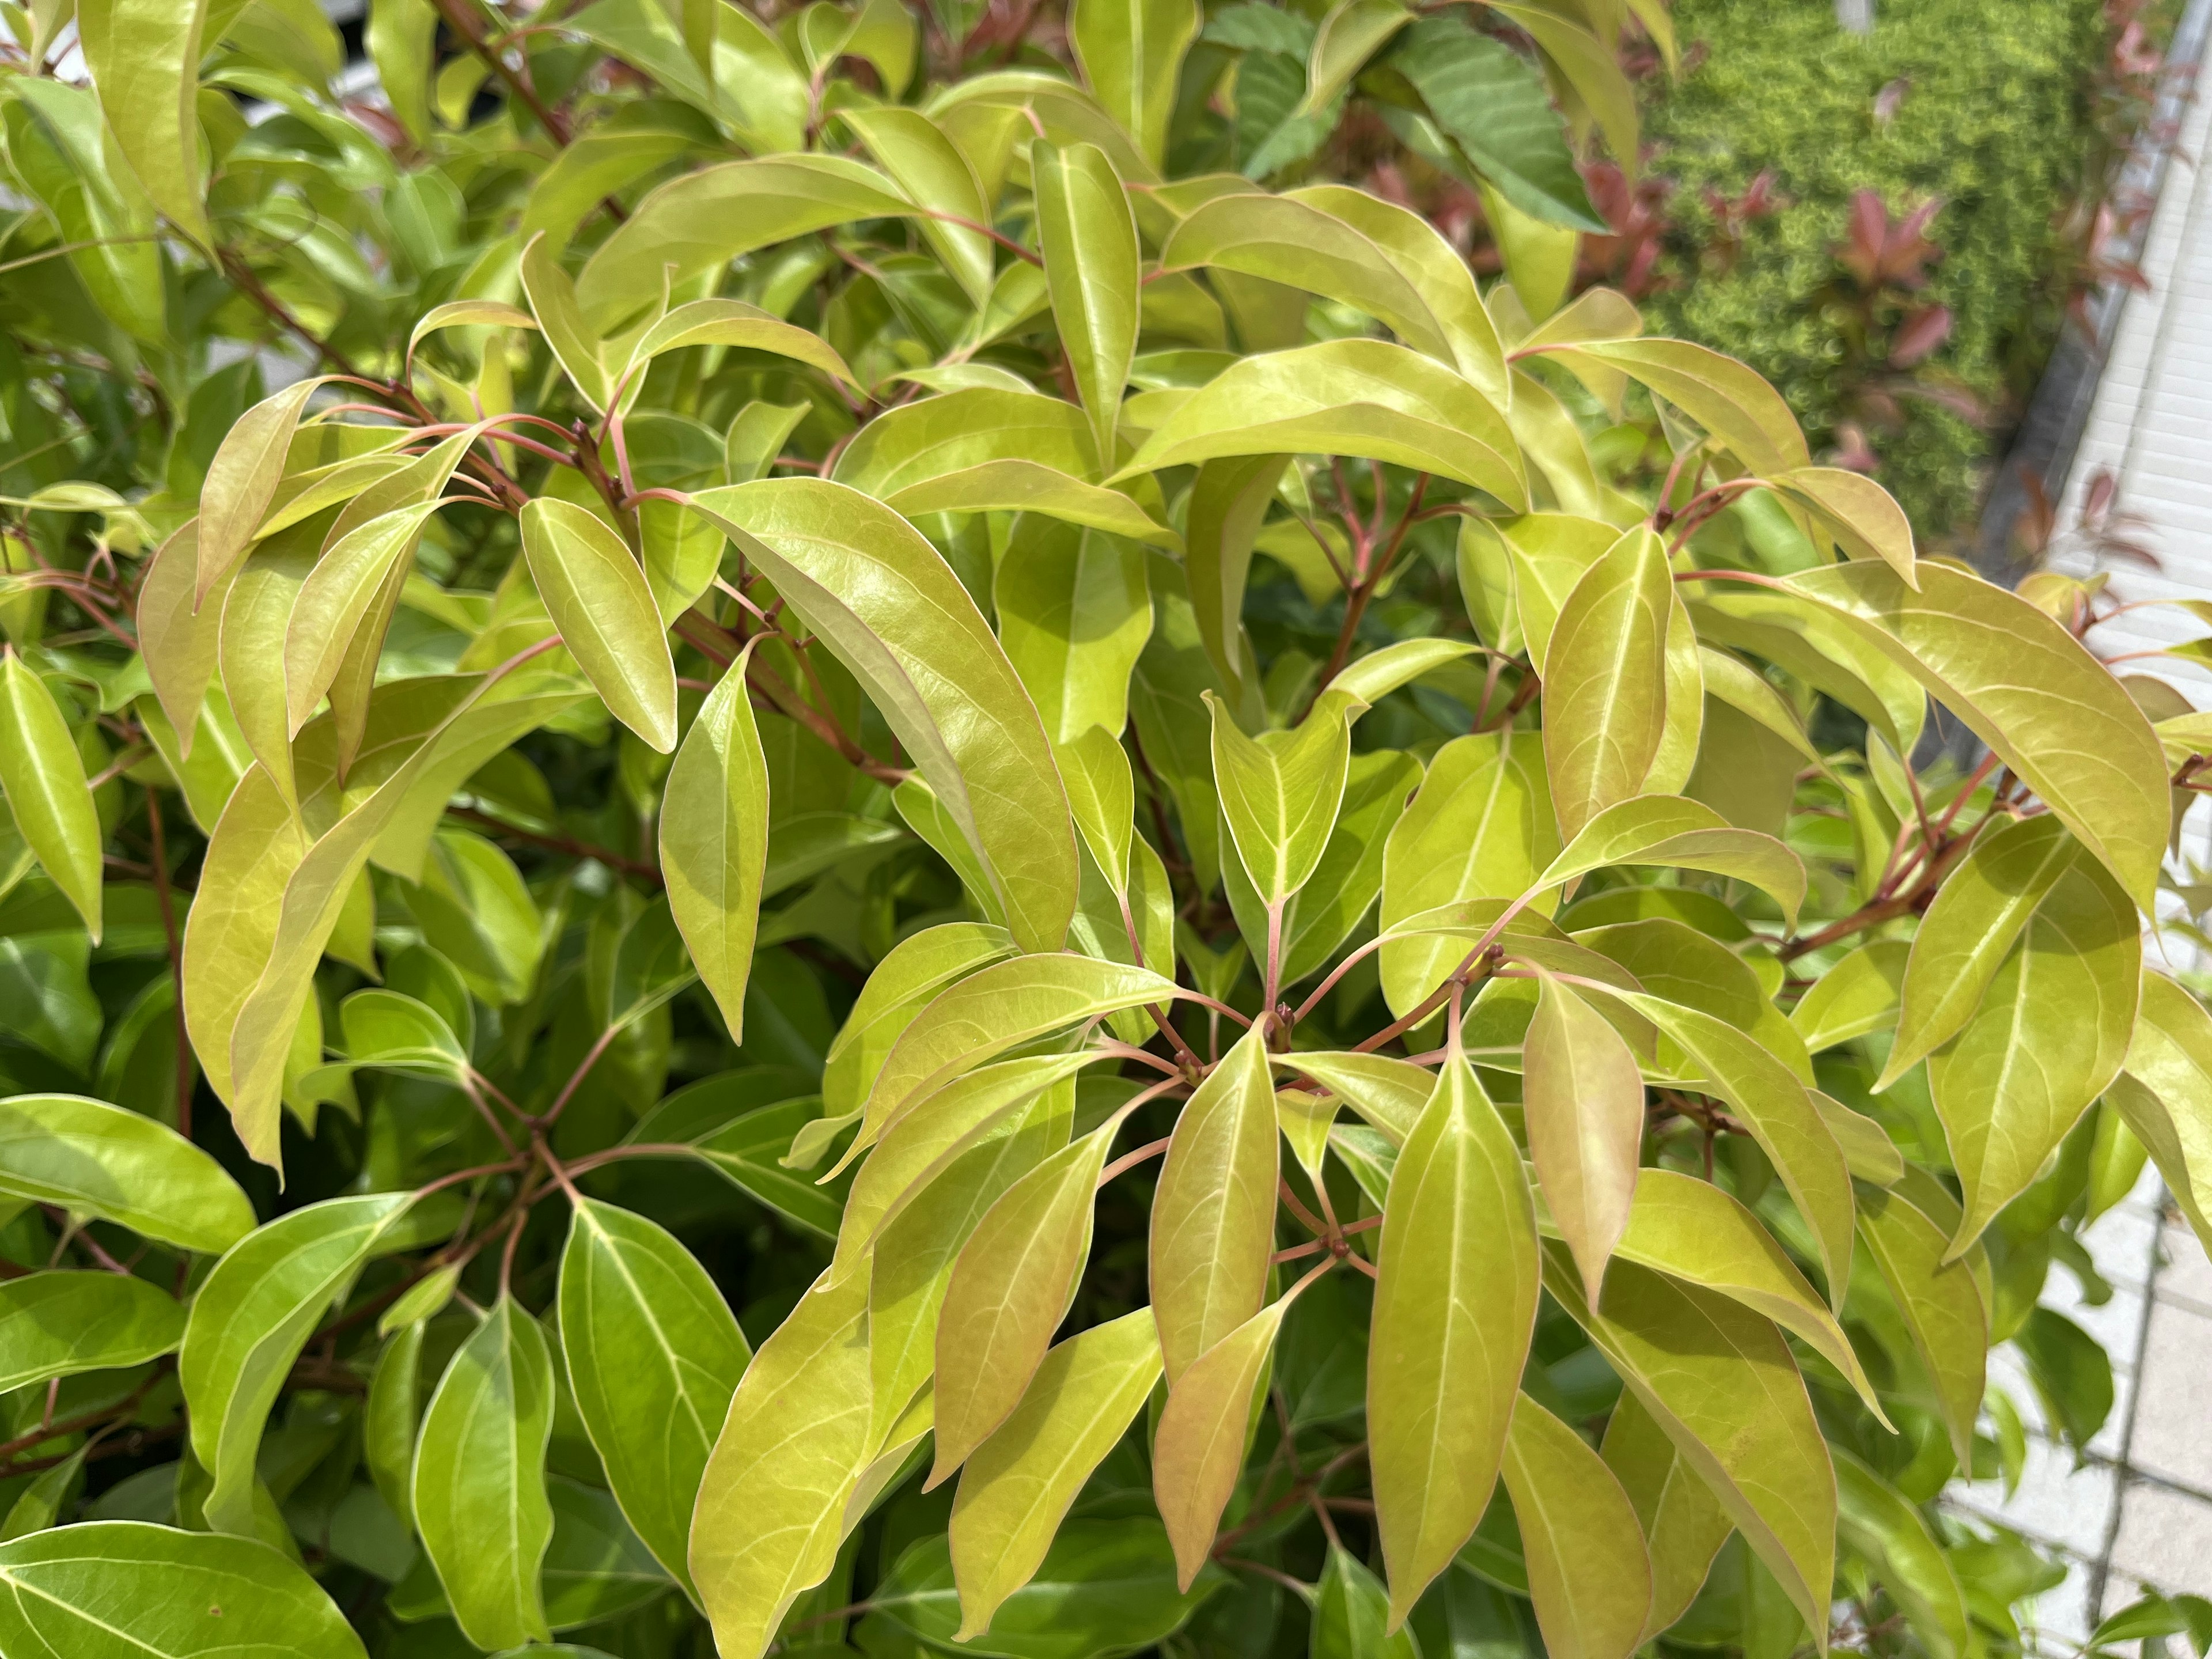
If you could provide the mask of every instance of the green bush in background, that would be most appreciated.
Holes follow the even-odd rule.
[[[1933,196],[1945,202],[1929,234],[1942,248],[1925,296],[1953,312],[1953,333],[1925,369],[1970,393],[1991,412],[1989,427],[1917,396],[1901,399],[1902,430],[1870,433],[1883,479],[1931,540],[1970,526],[1981,480],[2057,337],[2075,258],[2060,223],[2097,146],[2089,92],[2105,45],[2099,0],[1882,0],[1873,34],[1856,38],[1838,29],[1829,0],[1679,0],[1674,16],[1682,43],[1707,42],[1710,54],[1657,101],[1650,129],[1661,150],[1654,167],[1678,184],[1668,210],[1678,228],[1673,283],[1650,302],[1656,325],[1741,356],[1783,391],[1818,447],[1832,442],[1861,367],[1824,292],[1837,282],[1854,191],[1872,188],[1897,215]],[[1704,187],[1734,198],[1765,168],[1774,169],[1785,206],[1750,223],[1733,268],[1717,271],[1698,255],[1718,226]],[[1876,113],[1884,88],[1906,82],[1889,119]]]

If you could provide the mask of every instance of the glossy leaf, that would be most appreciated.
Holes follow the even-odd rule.
[[[1681,1617],[1705,1583],[1714,1559],[1734,1528],[1728,1511],[1633,1392],[1625,1392],[1609,1416],[1600,1452],[1632,1504],[1646,1543],[1652,1595],[1645,1636],[1669,1628]]]
[[[82,761],[56,698],[40,677],[9,647],[0,652],[0,788],[17,829],[53,883],[70,898],[96,944],[101,933],[101,828]]]
[[[1321,860],[1342,799],[1350,754],[1350,719],[1360,705],[1347,699],[1324,698],[1292,732],[1248,738],[1222,704],[1209,693],[1206,699],[1212,714],[1213,770],[1224,811],[1238,856],[1263,902],[1278,905],[1305,885]]]
[[[1627,1228],[1637,1188],[1644,1118],[1644,1085],[1635,1056],[1613,1025],[1590,1004],[1540,968],[1540,994],[1524,1049],[1524,1109],[1529,1147],[1548,1207],[1574,1255],[1584,1281],[1598,1295],[1607,1261]]]
[[[141,1364],[175,1349],[184,1334],[185,1311],[175,1299],[143,1279],[102,1272],[50,1271],[33,1273],[0,1284],[0,1387],[14,1389],[88,1370],[116,1369]]]
[[[1636,1510],[1604,1461],[1567,1425],[1524,1394],[1515,1405],[1501,1472],[1512,1501],[1526,1559],[1531,1594],[1548,1652],[1579,1659],[1625,1659],[1640,1645],[1653,1602],[1652,1573]]]
[[[2197,1236],[2212,1249],[2212,1019],[2195,996],[2163,975],[2146,972],[2142,981],[2140,1011],[2126,1057],[2124,1075],[2108,1097],[2125,1123],[2147,1148]]]
[[[1559,613],[1546,655],[1544,750],[1552,798],[1563,835],[1576,838],[1597,814],[1638,794],[1659,751],[1667,715],[1666,639],[1674,599],[1662,544],[1647,529],[1624,535],[1577,582]]]
[[[255,1217],[246,1195],[211,1156],[163,1125],[121,1107],[71,1095],[21,1095],[0,1101],[0,1193],[99,1217],[185,1249],[216,1255],[229,1249],[252,1231]]]
[[[1080,393],[1101,457],[1112,457],[1120,406],[1138,333],[1139,252],[1136,228],[1112,162],[1095,146],[1078,145],[1063,151],[1031,147],[1030,161],[1038,228],[1053,308],[1072,376]]]
[[[562,640],[615,716],[660,753],[671,752],[676,745],[676,687],[665,633],[638,559],[596,515],[563,502],[539,499],[522,514],[523,544],[531,574]]]
[[[1860,1196],[1859,1232],[1894,1300],[1935,1391],[1960,1468],[1971,1468],[1975,1425],[1984,1393],[1990,1317],[1972,1272],[1963,1261],[1946,1260],[1947,1238],[1936,1223],[1896,1194],[1869,1192]]]
[[[1536,1310],[1537,1243],[1523,1166],[1508,1131],[1464,1059],[1450,1057],[1398,1159],[1383,1214],[1369,1361],[1369,1426],[1377,1522],[1391,1589],[1390,1626],[1396,1627],[1431,1580],[1447,1566],[1481,1517],[1496,1480]]]
[[[708,696],[670,767],[659,818],[659,859],[672,912],[702,980],[723,1015],[733,1041],[743,1041],[746,983],[750,975],[766,869],[770,809],[768,766],[745,685],[742,658]]]

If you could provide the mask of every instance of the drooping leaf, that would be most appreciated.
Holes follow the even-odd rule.
[[[124,1108],[72,1095],[21,1095],[0,1101],[0,1193],[100,1217],[185,1249],[220,1255],[254,1230],[254,1210],[245,1194],[211,1156],[164,1125]]]
[[[70,898],[95,943],[100,939],[102,911],[102,830],[82,760],[56,699],[40,677],[10,647],[0,651],[0,789],[16,828],[54,884]]]
[[[1159,1344],[1171,1386],[1198,1358],[1259,1312],[1265,1297],[1273,1245],[1279,1163],[1275,1102],[1264,1026],[1256,1024],[1231,1048],[1181,1109],[1151,1206],[1150,1279]]]
[[[1547,1651],[1566,1659],[1625,1659],[1638,1647],[1653,1605],[1653,1576],[1636,1509],[1603,1459],[1568,1425],[1524,1394],[1515,1405],[1501,1472],[1512,1501],[1527,1564],[1530,1590]]]
[[[1894,1193],[1864,1192],[1859,1200],[1859,1232],[1890,1291],[1934,1389],[1960,1468],[1972,1468],[1974,1430],[1984,1394],[1990,1316],[1971,1270],[1963,1261],[1944,1259],[1948,1239],[1936,1223]]]
[[[1038,715],[975,605],[937,551],[897,515],[842,485],[815,479],[781,479],[707,491],[693,499],[698,510],[725,529],[861,683],[980,859],[1024,950],[1057,949],[1074,905],[1078,873],[1066,799]]]
[[[1714,1559],[1733,1529],[1729,1512],[1633,1392],[1623,1392],[1608,1420],[1600,1453],[1632,1503],[1646,1542],[1652,1589],[1651,1609],[1644,1629],[1647,1636],[1668,1629],[1680,1618],[1704,1584]]]
[[[1370,1462],[1395,1628],[1474,1530],[1491,1499],[1534,1320],[1538,1243],[1519,1151],[1464,1058],[1450,1057],[1399,1158],[1384,1208],[1369,1358]]]
[[[963,1640],[988,1630],[998,1608],[1036,1572],[1082,1485],[1123,1435],[1161,1376],[1161,1353],[1151,1313],[1140,1310],[1082,1333],[1050,1349],[1016,1411],[971,1455],[962,1475],[948,1530],[951,1562],[960,1595]]]
[[[554,1415],[554,1378],[549,1346],[539,1324],[510,1297],[503,1294],[448,1365],[424,1412],[415,1463],[411,1497],[416,1527],[459,1626],[478,1648],[491,1649],[550,1638],[538,1574],[554,1530],[544,1463]]]
[[[192,1451],[214,1482],[204,1505],[210,1528],[253,1537],[254,1461],[266,1419],[295,1359],[339,1291],[392,1235],[411,1204],[411,1194],[377,1194],[331,1200],[289,1212],[246,1237],[217,1262],[193,1298],[177,1367],[189,1412]]]
[[[530,503],[521,514],[523,544],[532,579],[562,640],[616,717],[661,754],[673,750],[676,742],[676,685],[665,629],[636,556],[596,515],[563,501],[543,497]]]
[[[709,693],[669,769],[659,818],[659,857],[672,912],[702,980],[720,1011],[733,1041],[743,1042],[745,986],[750,975],[766,866],[769,826],[769,773],[758,730],[745,689],[743,656]]]
[[[1547,1203],[1594,1295],[1598,1294],[1607,1260],[1627,1227],[1637,1188],[1644,1118],[1644,1085],[1635,1056],[1616,1030],[1589,1002],[1540,968],[1540,998],[1525,1042],[1524,1105],[1528,1145]]]
[[[2193,995],[2162,975],[2145,972],[2142,988],[2140,1009],[2125,1061],[2125,1072],[2106,1097],[2130,1130],[2145,1146],[2200,1239],[2212,1245],[2212,1018]]]
[[[1650,796],[1625,800],[1594,816],[1539,878],[1546,888],[1561,884],[1609,864],[1645,864],[1705,871],[1750,882],[1776,898],[1793,923],[1806,888],[1805,870],[1797,855],[1772,836],[1731,827],[1708,806],[1678,797]]]
[[[740,1382],[708,1462],[692,1519],[689,1563],[720,1652],[735,1659],[757,1659],[767,1649],[792,1601],[830,1574],[842,1536],[845,1503],[872,1456],[866,1279],[854,1277],[842,1285],[817,1285],[755,1356]]]

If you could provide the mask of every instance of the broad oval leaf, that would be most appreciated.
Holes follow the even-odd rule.
[[[2139,1012],[2125,1063],[2125,1073],[2107,1096],[2123,1119],[2147,1149],[2198,1237],[2212,1250],[2212,1018],[2192,994],[2161,974],[2144,973]]]

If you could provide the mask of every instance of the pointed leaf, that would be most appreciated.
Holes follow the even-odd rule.
[[[1893,1028],[1899,1021],[1902,988],[1909,971],[1909,957],[1918,939],[1912,942],[1896,939],[1877,940],[1853,950],[1824,973],[1805,994],[1789,1017],[1809,1053],[1816,1053],[1863,1036]],[[1955,872],[1938,892],[1939,903],[1957,876]],[[1918,937],[1925,938],[1927,924],[1924,919]]]
[[[13,1390],[84,1371],[133,1366],[173,1350],[183,1337],[185,1311],[173,1297],[140,1279],[100,1271],[52,1271],[31,1273],[0,1285],[0,1387]]]
[[[204,249],[215,246],[204,199],[198,107],[198,72],[209,6],[206,0],[80,0],[76,9],[80,45],[96,87],[109,135],[155,206],[174,227]]]
[[[759,566],[861,684],[981,860],[1024,950],[1057,949],[1074,907],[1078,872],[1066,799],[1038,714],[975,605],[937,551],[897,515],[844,486],[817,479],[781,479],[707,491],[693,500]]]
[[[521,514],[523,545],[532,576],[561,637],[611,712],[653,749],[665,755],[675,748],[677,720],[674,673],[665,628],[637,558],[596,515],[567,502],[541,498],[529,503]]]
[[[1519,1150],[1463,1057],[1448,1058],[1431,1097],[1398,1159],[1384,1210],[1369,1358],[1370,1460],[1394,1628],[1471,1534],[1491,1500],[1536,1310],[1537,1238]]]
[[[1929,1085],[1963,1188],[1966,1210],[1949,1255],[1962,1253],[2003,1206],[2033,1183],[2044,1164],[2121,1068],[2136,1022],[2143,950],[2136,908],[2102,863],[2079,857],[2048,890],[1966,1029],[1929,1058]]]
[[[714,1630],[716,1648],[727,1659],[760,1659],[794,1599],[830,1575],[841,1540],[846,1501],[872,1458],[866,1279],[856,1277],[840,1285],[817,1285],[755,1356],[732,1400],[704,1475],[691,1527],[690,1568]]]
[[[1647,528],[1625,534],[1578,581],[1562,608],[1547,652],[1543,743],[1552,797],[1563,833],[1573,838],[1600,812],[1638,795],[1659,749],[1666,719],[1665,647],[1674,598],[1663,545]]]
[[[1531,1594],[1547,1652],[1565,1659],[1626,1659],[1640,1644],[1653,1598],[1653,1575],[1636,1510],[1604,1461],[1569,1426],[1524,1394],[1516,1404],[1502,1468],[1525,1553]]]
[[[1116,736],[1127,726],[1129,678],[1152,630],[1153,619],[1144,550],[1124,538],[1042,520],[1028,520],[1013,531],[993,589],[1000,644],[1035,704],[1053,744],[1065,744],[1096,726]]]
[[[744,1005],[766,867],[770,803],[768,765],[744,679],[750,650],[726,672],[702,707],[669,769],[660,813],[658,849],[672,912],[702,982],[717,1003],[734,1042],[743,1041]]]
[[[2193,994],[2162,975],[2145,971],[2140,1007],[2125,1063],[2125,1073],[2107,1096],[2126,1125],[2148,1149],[2178,1205],[2209,1250],[2212,1252],[2212,1018]]]
[[[1947,1238],[1937,1224],[1895,1194],[1866,1191],[1860,1197],[1859,1231],[1897,1305],[1934,1389],[1960,1469],[1972,1468],[1974,1429],[1985,1390],[1990,1316],[1966,1262],[1944,1260]]]
[[[1032,146],[1030,155],[1039,236],[1054,312],[1072,377],[1080,394],[1102,459],[1113,457],[1120,407],[1138,332],[1139,254],[1135,223],[1114,166],[1097,147],[1080,143],[1063,150]]]
[[[1915,1505],[1847,1451],[1838,1451],[1834,1459],[1838,1493],[1838,1526],[1841,1540],[1875,1568],[1884,1588],[1894,1600],[1932,1659],[1960,1659],[1976,1650],[1981,1639],[1970,1622],[1966,1601],[1951,1559]]]
[[[1100,103],[1156,167],[1164,163],[1170,119],[1175,111],[1180,69],[1200,22],[1198,8],[1188,0],[1078,0],[1069,11],[1068,38],[1085,80]]]
[[[561,1342],[579,1415],[601,1458],[622,1512],[662,1565],[690,1589],[687,1551],[693,1510],[714,1441],[751,1353],[735,1321],[706,1271],[671,1234],[645,1217],[586,1199],[575,1205],[559,1280]]]
[[[69,898],[96,944],[101,935],[101,828],[82,762],[52,691],[10,647],[0,653],[0,788],[17,829],[54,884]]]
[[[553,1423],[555,1382],[548,1345],[537,1321],[504,1294],[450,1362],[424,1413],[414,1470],[412,1500],[417,1530],[463,1633],[479,1648],[493,1649],[550,1638],[538,1575],[554,1529],[544,1461]]]
[[[1600,1286],[1607,1260],[1629,1224],[1631,1206],[1636,1195],[1644,1117],[1644,1085],[1635,1056],[1610,1023],[1579,995],[1539,967],[1540,996],[1525,1046],[1524,1105],[1528,1144],[1543,1195],[1589,1285]]]
[[[1805,890],[1805,871],[1796,854],[1771,836],[1729,827],[1711,808],[1679,797],[1650,796],[1624,801],[1593,817],[1540,878],[1541,886],[1555,886],[1611,864],[1644,864],[1705,871],[1749,882],[1778,899],[1792,926]]]
[[[1142,1309],[1063,1341],[1048,1352],[1016,1412],[971,1455],[960,1480],[949,1528],[951,1561],[962,1609],[961,1640],[970,1639],[988,1630],[999,1607],[1036,1574],[1079,1489],[1126,1432],[1161,1375],[1161,1356],[1151,1313]]]
[[[1151,1210],[1150,1279],[1160,1346],[1171,1385],[1202,1354],[1259,1312],[1266,1293],[1274,1234],[1279,1160],[1275,1103],[1264,1027],[1256,1024],[1231,1048],[1182,1109],[1161,1170]]]
[[[0,1194],[97,1217],[184,1249],[218,1255],[245,1237],[255,1225],[252,1206],[234,1180],[210,1155],[161,1123],[122,1107],[70,1094],[18,1095],[0,1101]]]
[[[1609,1418],[1600,1453],[1631,1501],[1646,1540],[1652,1586],[1651,1610],[1644,1629],[1647,1636],[1666,1630],[1683,1615],[1704,1583],[1715,1558],[1734,1528],[1728,1512],[1632,1391],[1624,1391]]]
[[[288,452],[305,404],[322,381],[311,378],[293,382],[249,410],[234,423],[219,445],[202,488],[198,536],[194,609],[204,609],[217,586],[244,559],[275,496],[285,468]]]
[[[1214,775],[1224,816],[1242,862],[1261,900],[1273,907],[1303,888],[1321,860],[1340,806],[1350,757],[1350,716],[1360,705],[1349,698],[1325,698],[1317,703],[1303,724],[1289,732],[1267,732],[1256,739],[1247,737],[1216,697],[1206,693],[1212,714]]]

